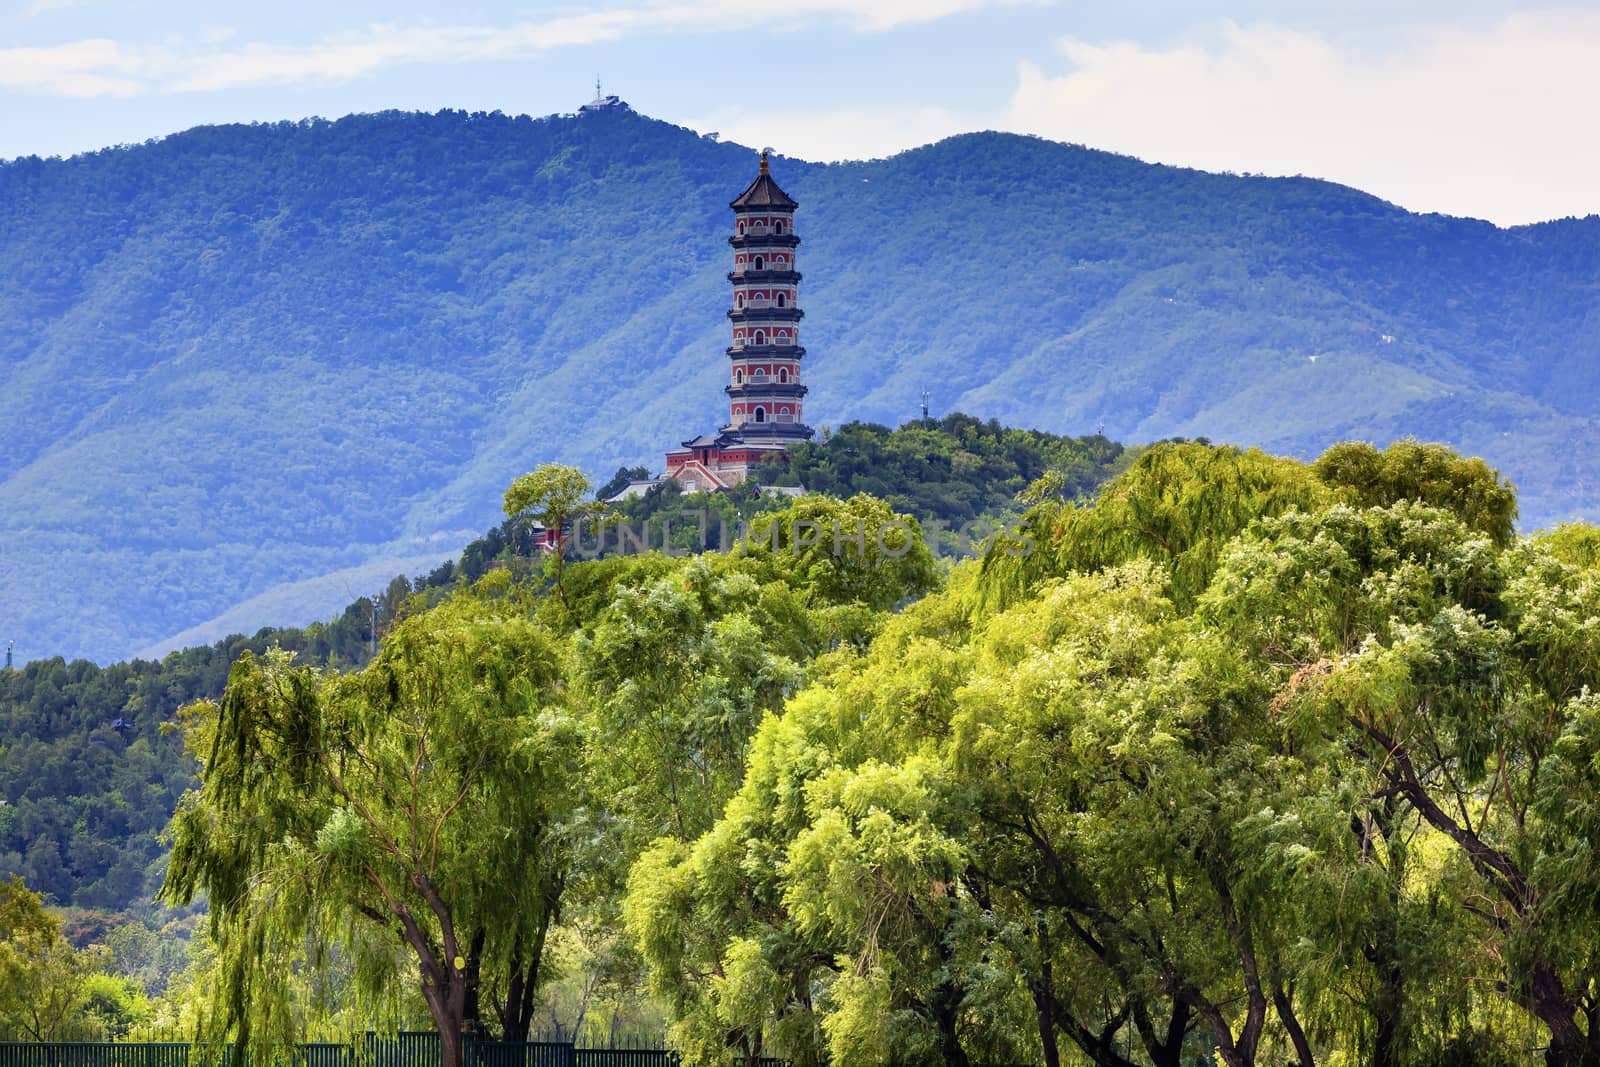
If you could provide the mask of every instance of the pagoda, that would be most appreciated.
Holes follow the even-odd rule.
[[[734,234],[728,239],[733,251],[733,269],[727,276],[732,286],[731,345],[725,350],[730,362],[728,383],[729,421],[718,433],[698,436],[666,454],[666,475],[688,492],[729,488],[742,482],[766,456],[781,455],[788,446],[810,440],[814,431],[804,423],[801,362],[806,352],[799,340],[799,324],[804,314],[798,305],[797,245],[793,219],[796,204],[771,177],[768,151],[762,151],[758,176],[730,205],[734,213]]]

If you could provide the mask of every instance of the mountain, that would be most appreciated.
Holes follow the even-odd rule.
[[[293,589],[297,612],[321,615],[366,589],[328,589],[321,611],[306,600],[318,577],[416,568],[447,556],[496,519],[501,490],[514,475],[556,457],[604,476],[621,464],[659,465],[663,447],[721,424],[730,200],[755,173],[753,152],[620,109],[576,116],[382,113],[341,119],[209,128],[63,160],[23,158],[0,167],[0,624],[25,658],[56,653],[107,660],[152,647],[253,597],[268,624],[275,590]],[[798,201],[811,422],[904,421],[928,387],[935,406],[1047,430],[1139,440],[1187,434],[1306,455],[1341,437],[1439,439],[1497,464],[1520,485],[1525,528],[1600,510],[1600,217],[1504,230],[1478,221],[1415,214],[1329,182],[1206,174],[1032,138],[983,132],[872,162],[824,165],[777,158],[773,174]]]

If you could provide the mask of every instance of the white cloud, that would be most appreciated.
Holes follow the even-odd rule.
[[[49,47],[0,48],[0,87],[76,97],[133,95],[143,91],[151,57],[106,39],[88,39]]]
[[[748,6],[731,0],[659,0],[638,5],[608,8],[503,26],[473,25],[429,26],[378,24],[361,31],[297,46],[257,42],[225,49],[212,37],[187,50],[141,49],[100,40],[74,42],[48,48],[0,50],[0,86],[67,95],[131,94],[154,91],[213,91],[257,85],[349,79],[383,67],[411,63],[463,62],[519,58],[559,48],[595,44],[648,33],[721,31],[748,18]],[[989,7],[1042,3],[1049,0],[790,0],[768,20],[774,30],[793,30],[822,21],[838,22],[860,33],[874,33]],[[70,0],[37,0],[43,4],[66,3]]]
[[[1025,61],[1005,124],[1014,129],[1137,155],[1142,158],[1209,169],[1315,175],[1354,185],[1412,209],[1484,217],[1506,224],[1600,211],[1600,139],[1592,135],[1600,92],[1600,15],[1520,14],[1483,30],[1440,28],[1416,31],[1379,52],[1338,47],[1314,35],[1266,25],[1226,25],[1210,39],[1167,49],[1148,49],[1133,43],[1092,44],[1067,38],[1058,45],[1068,71],[1053,75]]]

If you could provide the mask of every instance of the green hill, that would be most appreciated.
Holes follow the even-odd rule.
[[[720,424],[729,200],[754,172],[750,150],[626,112],[540,119],[450,112],[197,129],[156,142],[64,159],[0,163],[0,631],[27,658],[58,653],[107,660],[152,646],[256,596],[266,624],[302,621],[274,614],[273,590],[289,588],[303,612],[308,579],[394,561],[445,558],[494,520],[499,492],[513,475],[555,457],[603,474],[625,463],[659,466],[662,447]],[[880,161],[826,166],[778,159],[774,173],[800,203],[811,422],[904,421],[926,386],[935,405],[1052,431],[1136,440],[1199,435],[1304,455],[1340,438],[1418,435],[1485,456],[1520,484],[1524,526],[1600,513],[1600,218],[1502,230],[1482,222],[1410,214],[1360,192],[1318,181],[1209,175],[1031,138],[975,133]],[[324,615],[351,597],[330,591]]]
[[[105,666],[46,657],[0,672],[0,881],[17,874],[54,903],[105,911],[146,909],[165,869],[166,849],[158,837],[196,771],[177,734],[166,728],[184,703],[221,697],[230,665],[247,649],[257,654],[274,645],[295,652],[302,662],[346,669],[364,664],[373,647],[373,622],[382,635],[396,618],[437,601],[461,583],[476,581],[494,564],[515,566],[512,526],[504,522],[469,544],[461,556],[411,580],[386,574],[387,588],[378,597],[354,599],[337,615],[304,628],[243,626],[222,640],[174,651],[157,662],[142,659]],[[925,534],[947,554],[975,555],[989,529],[1019,519],[1018,491],[1048,473],[1060,497],[1086,500],[1139,454],[1103,437],[1065,438],[954,414],[892,430],[878,425],[848,424],[827,439],[798,448],[792,469],[776,475],[841,498],[872,491],[923,522]],[[671,485],[624,503],[619,517],[658,545],[663,527],[692,535],[701,511],[723,510],[731,533],[758,510],[782,509],[790,500],[776,493],[759,499],[746,486],[732,494],[681,494]],[[940,531],[959,532],[970,522],[974,528],[964,542]],[[701,551],[691,536],[679,549]]]

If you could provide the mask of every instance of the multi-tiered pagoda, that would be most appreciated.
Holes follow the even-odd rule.
[[[733,251],[731,327],[733,344],[725,350],[730,360],[729,421],[717,434],[698,437],[667,453],[665,474],[690,492],[732,487],[745,479],[762,459],[813,437],[813,430],[804,423],[801,362],[806,350],[800,345],[799,325],[804,313],[798,306],[797,238],[792,217],[797,204],[772,179],[766,151],[762,152],[758,177],[730,205],[734,212],[734,234],[728,239]]]

